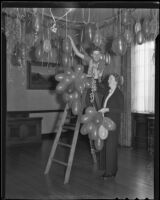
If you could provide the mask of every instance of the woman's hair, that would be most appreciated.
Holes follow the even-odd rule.
[[[115,81],[117,82],[117,86],[121,86],[122,84],[122,79],[120,75],[116,73],[112,73],[108,75],[111,76],[111,75],[115,77]]]

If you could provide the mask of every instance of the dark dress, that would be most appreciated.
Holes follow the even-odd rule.
[[[116,130],[112,131],[110,131],[107,139],[105,140],[104,141],[104,146],[99,155],[100,160],[99,161],[99,166],[101,170],[104,170],[105,174],[105,176],[109,176],[116,175],[118,168],[118,154],[117,150],[118,146],[118,141],[120,130],[121,112],[123,111],[124,103],[124,98],[122,93],[118,87],[117,87],[112,95],[108,100],[107,105],[106,107],[109,108],[109,112],[105,113],[104,117],[108,117],[113,120],[116,124]],[[107,95],[108,97],[108,92],[107,92],[102,102],[102,108]]]

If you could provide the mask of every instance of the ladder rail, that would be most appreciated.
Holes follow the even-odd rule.
[[[52,162],[54,156],[58,143],[62,130],[63,126],[64,123],[67,115],[68,105],[69,104],[66,104],[64,112],[62,118],[59,128],[57,133],[53,144],[52,147],[49,157],[45,170],[44,174],[47,174],[49,172]]]

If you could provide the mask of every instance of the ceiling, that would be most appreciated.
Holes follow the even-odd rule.
[[[74,23],[75,25],[78,24],[90,22],[90,23],[94,23],[103,24],[105,20],[106,21],[112,19],[117,15],[119,9],[113,8],[71,8],[74,9],[70,12],[68,12],[70,8],[45,8],[44,11],[45,14],[49,16],[51,16],[53,15],[57,20],[66,21],[66,19],[70,22]],[[145,17],[150,15],[151,11],[151,9],[133,9],[135,8],[131,9],[130,10],[135,19]],[[122,7],[122,11],[124,10]],[[66,15],[66,12],[67,13],[69,14]],[[67,16],[67,19],[66,17]]]

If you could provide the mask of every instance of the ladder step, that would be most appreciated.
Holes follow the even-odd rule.
[[[64,129],[71,130],[75,130],[75,127],[71,126],[66,125],[68,126],[64,125],[63,128]]]
[[[71,145],[60,142],[58,142],[58,144],[63,146],[71,148]]]
[[[64,162],[63,162],[56,159],[53,159],[53,161],[59,164],[66,166],[69,164]]]

